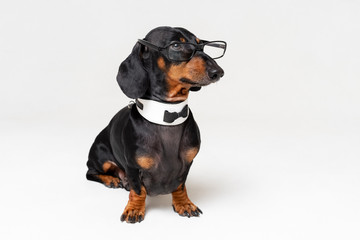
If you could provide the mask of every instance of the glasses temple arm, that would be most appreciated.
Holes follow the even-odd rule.
[[[225,44],[211,43],[207,43],[209,44],[205,44],[213,47],[215,47],[225,49],[226,47],[226,45]]]
[[[226,42],[221,41],[220,40],[221,44],[217,43],[217,41],[213,41],[203,40],[204,39],[200,40],[201,44],[204,45],[208,45],[214,47],[225,49],[226,49]]]

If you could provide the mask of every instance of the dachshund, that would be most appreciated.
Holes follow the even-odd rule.
[[[188,106],[187,99],[190,91],[198,91],[202,87],[218,81],[224,74],[223,70],[214,60],[224,55],[226,48],[226,41],[209,41],[201,40],[184,28],[158,27],[149,32],[144,39],[139,39],[133,48],[131,53],[120,65],[117,77],[117,81],[121,89],[127,97],[135,100],[118,112],[104,129],[99,133],[90,149],[87,164],[88,170],[86,176],[88,180],[99,182],[110,188],[123,188],[130,191],[128,202],[120,219],[129,223],[141,222],[145,215],[145,200],[147,195],[172,194],[172,205],[175,212],[182,216],[199,216],[202,212],[188,197],[185,182],[192,163],[200,148],[200,135],[198,127]]]

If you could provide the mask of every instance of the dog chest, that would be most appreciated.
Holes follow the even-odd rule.
[[[153,135],[152,148],[147,148],[149,152],[145,154],[150,157],[147,158],[136,158],[140,166],[142,165],[141,174],[141,179],[149,195],[167,194],[173,192],[185,179],[189,168],[191,164],[187,161],[182,152],[186,151],[183,140],[184,134],[183,127],[164,127],[158,126],[159,130],[156,134]],[[145,148],[140,152],[146,152]]]

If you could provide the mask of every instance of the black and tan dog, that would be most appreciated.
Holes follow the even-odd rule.
[[[200,136],[198,127],[187,104],[189,91],[198,91],[201,87],[217,81],[225,74],[214,60],[224,55],[226,48],[226,43],[222,41],[210,41],[200,40],[184,28],[159,27],[151,31],[144,39],[137,42],[128,58],[120,65],[117,80],[122,90],[127,96],[136,100],[136,104],[131,104],[118,112],[103,131],[96,138],[90,150],[87,164],[88,168],[87,179],[99,182],[110,188],[116,188],[120,187],[130,191],[129,200],[120,220],[131,223],[140,222],[144,219],[146,195],[172,194],[172,202],[174,210],[182,216],[200,216],[201,210],[188,199],[185,183],[192,162],[200,147]]]

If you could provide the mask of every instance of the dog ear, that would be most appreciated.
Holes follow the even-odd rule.
[[[121,63],[117,76],[117,81],[120,87],[124,94],[130,98],[136,99],[143,96],[147,90],[149,86],[149,80],[147,72],[144,68],[142,60],[141,61],[142,55],[142,46],[137,42],[133,49],[131,54]]]
[[[202,88],[200,87],[192,87],[191,86],[190,91],[198,91]]]

